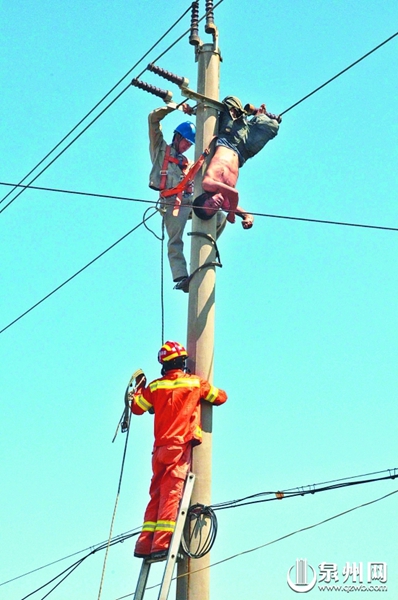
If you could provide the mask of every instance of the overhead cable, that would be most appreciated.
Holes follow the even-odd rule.
[[[90,549],[90,553],[104,548],[108,541],[104,541],[90,546],[78,551],[74,552],[59,559],[57,559],[46,564],[9,579],[0,583],[0,587],[27,576],[37,572],[58,563],[88,551]],[[141,532],[142,526],[139,526],[121,534],[116,535],[112,538],[112,542],[116,543],[119,541],[122,543],[127,539],[132,536],[136,535]]]
[[[42,597],[42,600],[48,596],[53,591],[78,567],[89,557],[96,553],[105,549],[108,545],[108,541],[99,546],[95,548],[87,554],[77,561],[68,567],[60,573],[33,591],[21,598],[21,600],[25,600],[30,597],[34,594],[48,586],[54,582],[58,579],[60,579],[46,595]],[[131,533],[112,539],[110,546],[123,542],[138,534],[139,532]]]
[[[66,139],[70,137],[73,132],[107,99],[110,95],[132,72],[148,55],[172,30],[185,16],[190,10],[190,6],[177,20],[137,62],[133,66],[97,103],[50,151],[22,178],[19,184],[23,183],[39,166],[57,150]],[[0,211],[0,213],[16,199],[22,192],[23,189],[4,207]],[[15,186],[14,189],[9,192],[0,200],[0,205],[15,189],[19,186]],[[113,103],[121,94],[109,104],[107,106],[98,116],[102,115]],[[97,119],[97,117],[84,129],[82,133],[88,129]],[[45,169],[43,169],[31,182],[35,181]],[[123,91],[122,94],[130,87],[130,83]],[[77,140],[80,135],[75,137],[72,143]],[[62,153],[57,155],[57,159]],[[48,166],[54,162],[53,160]],[[67,147],[71,145],[70,143]]]
[[[108,540],[106,545],[106,549],[105,554],[101,576],[98,595],[98,600],[100,600],[102,592],[103,585],[109,549],[112,543],[112,537],[117,508],[120,496],[121,487],[123,476],[128,443],[129,439],[130,429],[129,422],[128,418],[127,427],[127,432],[124,447],[117,491],[113,512],[111,522]]]
[[[323,88],[353,67],[366,58],[381,47],[389,42],[398,35],[398,32],[397,32],[391,36],[371,50],[344,69],[321,85],[288,108],[279,114],[281,115],[285,114],[317,92]]]
[[[154,209],[154,212],[148,217],[144,217],[142,221],[132,229],[125,234],[105,250],[98,255],[83,267],[75,273],[36,303],[18,317],[11,322],[0,330],[0,334],[5,331],[54,294],[72,280],[76,277],[109,251],[135,231],[148,220],[151,218],[157,213],[157,209]]]
[[[393,227],[374,225],[347,222],[341,221],[337,221],[321,219],[316,219],[283,215],[260,213],[253,212],[252,214],[256,216],[269,218],[290,220],[314,223],[334,225],[343,226],[363,228],[372,229],[392,231],[398,231],[398,227]]]
[[[263,492],[242,498],[238,500],[229,501],[210,505],[214,511],[244,506],[252,504],[262,503],[271,501],[300,496],[304,496],[309,494],[313,495],[318,492],[329,491],[346,487],[378,482],[390,479],[393,480],[398,477],[398,469],[394,468],[384,472],[389,474],[382,477],[374,477],[370,479],[365,479],[355,480],[363,476],[358,476],[355,478],[341,480],[337,480],[333,483],[315,484],[285,490],[269,492]],[[265,496],[273,496],[266,499]]]
[[[337,479],[316,484],[295,487],[285,490],[285,493],[291,491],[308,489],[317,486],[324,486],[331,484],[353,481],[377,475],[388,474],[388,477],[383,477],[373,480],[376,481],[398,478],[398,468],[392,468],[374,472]],[[83,558],[85,558],[96,552],[105,548],[108,542],[103,542],[89,547],[69,555],[23,574],[0,584],[1,586],[40,570],[59,562],[86,551],[91,548],[91,551]],[[229,501],[211,505],[215,511],[220,507],[233,508],[233,504],[242,500],[253,498],[257,496],[276,494],[275,492],[264,492],[252,495],[239,500]],[[142,529],[139,527],[121,534],[112,538],[112,545],[119,542],[123,542],[139,532]],[[382,499],[397,492],[392,492],[381,498]],[[333,488],[329,485],[329,490]],[[73,563],[70,568],[77,563]],[[367,482],[358,482],[362,484]],[[59,575],[63,575],[64,571]]]
[[[43,163],[71,134],[102,102],[134,69],[158,44],[191,9],[190,6],[166,33],[154,44],[116,85],[104,97],[50,152],[21,180],[20,184]],[[36,175],[33,177],[29,183],[32,183],[68,149],[93,123],[113,105],[115,101],[119,99],[130,87],[130,83],[86,126],[62,151],[61,151]],[[188,29],[164,51],[159,56],[154,59],[154,63],[162,57],[191,31]],[[0,214],[17,198],[23,193],[24,189],[22,189],[0,210]],[[0,202],[0,203],[14,191],[12,189]],[[221,4],[224,0],[220,0],[214,7],[215,8]],[[147,66],[139,76],[139,77],[147,70]],[[201,21],[207,16],[207,12],[200,20]]]
[[[346,515],[354,511],[374,504],[398,493],[398,489],[385,495],[370,501],[361,504],[313,524],[299,529],[254,548],[247,550],[241,552],[211,564],[209,567],[203,567],[205,568],[209,568],[223,563],[238,557],[261,549],[286,539],[292,536],[314,528],[324,524],[342,516]],[[190,571],[190,575],[203,569],[199,569],[196,571]],[[186,577],[186,574],[181,575]],[[121,600],[119,597],[117,600]]]
[[[175,580],[183,578],[224,563],[239,557],[262,549],[276,543],[284,540],[297,534],[302,533],[331,521],[335,519],[346,515],[356,510],[366,507],[383,500],[397,493],[398,493],[398,489],[385,495],[342,512],[334,515],[316,523],[299,529],[282,536],[259,546],[240,552],[228,557],[196,570],[192,570],[187,573],[183,573],[173,578]],[[123,600],[132,596],[134,596],[134,592],[116,598],[115,600]],[[146,588],[146,590],[154,589],[160,587],[160,583]]]
[[[252,215],[260,217],[298,221],[314,223],[353,227],[392,231],[398,231],[398,227],[392,227],[359,223],[321,219],[272,214],[249,211]],[[1,185],[22,187],[28,189],[51,192],[99,198],[135,202],[140,203],[155,204],[157,201],[134,198],[130,197],[79,191],[28,185],[14,184],[12,183],[0,182]],[[162,204],[174,204],[174,202],[165,200]],[[146,227],[153,233],[155,232]],[[236,213],[238,211],[230,211]],[[153,234],[160,239],[159,237]]]

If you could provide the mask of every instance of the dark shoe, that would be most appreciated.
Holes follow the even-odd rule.
[[[142,553],[138,552],[134,552],[134,557],[146,559],[149,558],[150,554],[149,553],[147,554]]]
[[[185,291],[183,292],[187,293],[189,292],[189,285],[190,281],[189,277],[185,277],[180,280],[176,282],[176,284],[173,289]]]
[[[166,550],[155,551],[157,552],[152,552],[150,555],[150,560],[151,562],[155,562],[162,561],[166,559],[168,555],[168,549],[164,549]]]

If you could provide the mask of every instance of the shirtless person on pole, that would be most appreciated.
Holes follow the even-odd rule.
[[[208,165],[202,183],[202,188],[208,194],[202,207],[215,210],[221,209],[228,212],[227,221],[234,223],[236,214],[243,217],[242,226],[246,229],[251,228],[253,221],[252,215],[250,222],[245,220],[247,214],[238,206],[239,194],[235,187],[239,176],[239,170],[247,160],[259,152],[267,142],[277,135],[281,117],[267,112],[265,105],[255,109],[248,105],[244,108],[240,100],[232,95],[222,100],[227,109],[220,113],[219,124],[219,132],[216,139],[216,147],[215,152]],[[252,119],[247,119],[247,110],[252,115]]]

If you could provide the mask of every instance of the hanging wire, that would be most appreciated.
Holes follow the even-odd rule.
[[[354,511],[376,503],[398,493],[398,490],[388,494],[339,513],[313,524],[294,531],[256,547],[235,554],[220,560],[209,565],[198,569],[192,570],[186,573],[183,573],[172,579],[174,580],[181,579],[202,571],[224,563],[239,557],[259,550],[284,540],[295,535],[317,527],[348,514]],[[115,600],[123,600],[136,594],[132,592],[116,598]],[[160,583],[146,588],[146,591],[160,587]]]
[[[343,512],[317,524],[298,530],[259,547],[233,556],[220,562],[224,562],[242,554],[262,548],[300,532],[311,528],[365,506],[370,505],[398,493],[398,489],[385,495],[375,500],[365,503]],[[389,473],[389,477],[384,477],[373,479],[372,482],[375,482],[388,479],[394,479],[398,478],[398,468],[395,468],[369,473],[365,475],[358,475],[347,478],[337,479],[319,484],[314,484],[311,486],[303,486],[289,489],[294,490],[302,490],[306,487],[312,487],[318,485],[325,485],[329,483],[343,482],[356,479],[385,473]],[[42,589],[66,573],[69,574],[87,558],[97,552],[106,548],[107,544],[104,542],[95,546],[90,552],[63,571],[55,577],[20,600],[24,600],[33,594]],[[123,542],[140,533],[141,527],[136,530],[131,530],[125,533],[119,535],[112,539],[111,546]],[[219,508],[234,508],[233,504],[240,501],[235,500],[218,504],[215,504],[210,507],[203,507],[212,513]],[[4,582],[0,585],[4,585],[21,577],[31,574],[39,569],[34,570]],[[216,518],[213,522],[213,528],[217,529]],[[39,568],[41,569],[51,565],[59,561],[54,562]],[[358,481],[359,484],[371,482],[370,481]],[[245,498],[252,498],[257,495],[262,495],[258,494],[249,496]],[[265,492],[265,494],[275,494],[275,492]],[[67,555],[63,560],[74,555]],[[129,594],[122,597],[124,598],[134,594]],[[334,489],[330,485],[327,490]],[[200,507],[202,505],[195,505]],[[299,495],[305,495],[300,493]]]
[[[109,251],[135,231],[142,225],[145,223],[143,219],[141,222],[111,245],[74,274],[32,306],[18,317],[11,322],[0,330],[0,334],[5,331],[17,322],[50,297],[81,273]],[[149,219],[157,213],[156,208],[152,215],[146,218],[145,221]]]
[[[131,415],[129,412],[126,437],[123,454],[118,486],[115,502],[110,528],[109,535],[104,558],[103,566],[100,583],[98,595],[98,600],[100,600],[101,596],[106,567],[109,550],[111,543],[114,524],[117,508],[119,500],[122,481],[126,456],[129,437],[130,429],[130,425]]]
[[[212,548],[217,535],[218,526],[216,514],[211,507],[197,503],[189,507],[187,514],[187,522],[182,536],[181,543],[184,551],[190,558],[199,559],[206,555]]]
[[[162,217],[161,232],[162,230],[161,243],[161,274],[160,278],[161,298],[161,345],[163,345],[164,341],[165,317],[164,292],[164,251],[165,229],[165,225],[164,220]]]

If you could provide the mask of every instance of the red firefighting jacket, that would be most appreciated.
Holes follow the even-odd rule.
[[[196,375],[186,374],[183,370],[176,369],[168,372],[165,376],[150,383],[148,387],[138,390],[133,396],[131,407],[132,414],[140,415],[152,408],[155,414],[154,427],[155,446],[182,444],[192,441],[193,445],[200,444],[202,439],[201,418],[201,410],[200,401],[204,400],[214,405],[221,405],[228,399],[225,391],[217,388],[205,380]]]

